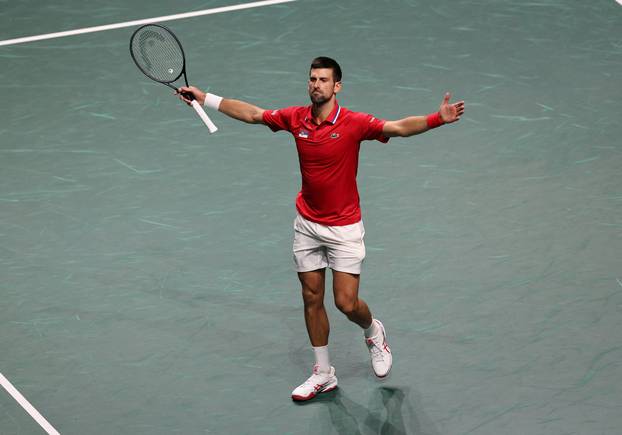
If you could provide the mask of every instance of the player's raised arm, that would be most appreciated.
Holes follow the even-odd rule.
[[[386,121],[383,128],[383,134],[388,137],[407,137],[422,133],[441,125],[458,121],[464,112],[464,101],[460,101],[455,103],[448,103],[451,97],[451,93],[446,93],[440,107],[438,112],[424,116],[412,116],[393,121]]]
[[[247,123],[256,124],[263,123],[263,114],[265,110],[259,107],[243,101],[231,99],[226,99],[212,94],[206,93],[193,86],[188,87],[180,87],[178,91],[179,97],[188,104],[192,103],[182,93],[191,93],[200,104],[220,111],[230,117]]]

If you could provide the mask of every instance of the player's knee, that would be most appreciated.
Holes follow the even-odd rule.
[[[355,312],[357,308],[358,300],[354,298],[339,298],[335,300],[336,307],[344,314],[349,317],[351,315]]]
[[[303,300],[305,307],[321,306],[323,303],[323,293],[320,288],[316,288],[305,286],[303,286],[302,290],[302,294]]]

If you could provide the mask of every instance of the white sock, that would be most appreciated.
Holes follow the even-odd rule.
[[[374,319],[372,319],[372,323],[371,323],[370,327],[364,330],[364,336],[367,338],[377,335],[380,332]]]
[[[324,346],[318,347],[313,347],[314,352],[316,361],[316,363],[319,367],[319,371],[326,373],[330,372],[330,363],[329,359],[328,346]]]

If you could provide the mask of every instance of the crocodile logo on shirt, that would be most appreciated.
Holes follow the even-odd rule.
[[[340,134],[339,136],[339,133],[332,133],[330,137],[333,139],[335,139],[339,138]]]

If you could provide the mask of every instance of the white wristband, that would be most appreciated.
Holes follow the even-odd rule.
[[[205,100],[203,105],[210,108],[217,110],[218,110],[221,102],[223,98],[219,96],[210,93],[206,93]]]

